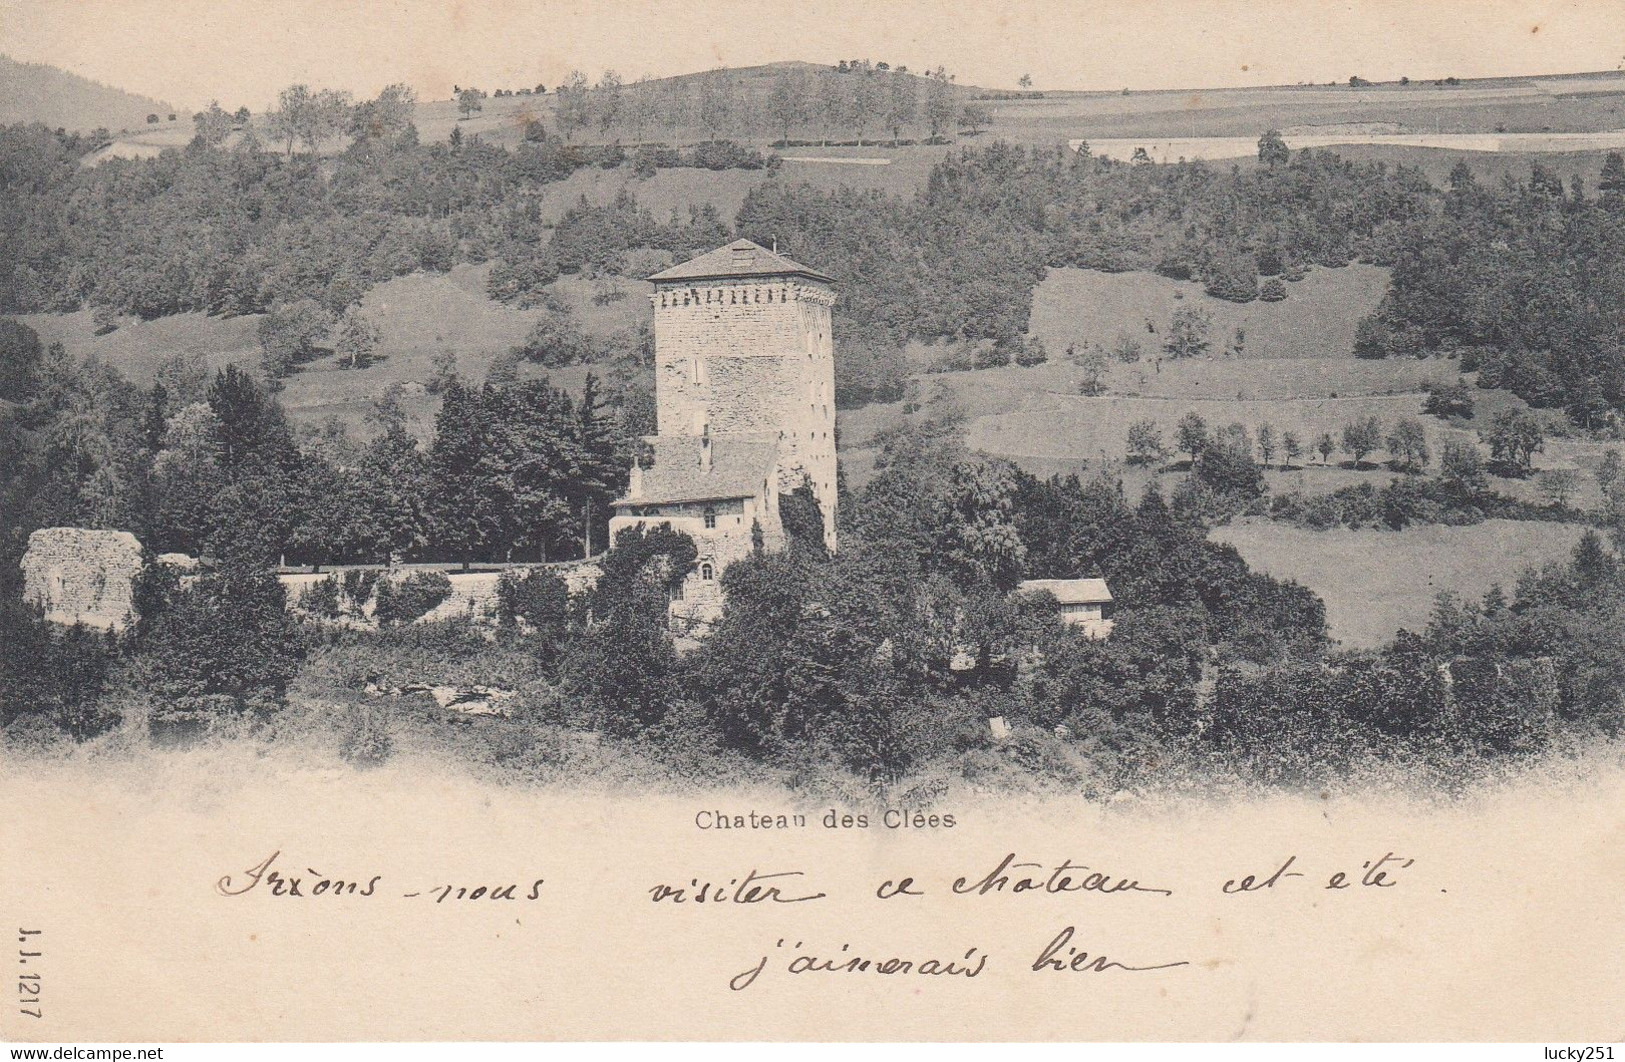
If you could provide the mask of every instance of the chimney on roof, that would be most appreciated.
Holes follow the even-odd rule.
[[[707,423],[701,436],[700,453],[700,465],[702,472],[709,473],[712,468],[712,441],[709,432],[709,427]]]
[[[634,456],[634,461],[630,471],[627,494],[631,498],[641,497],[643,490],[641,462],[638,456]]]

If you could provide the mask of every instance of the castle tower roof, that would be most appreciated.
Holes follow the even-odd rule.
[[[834,283],[829,277],[749,240],[741,239],[721,248],[711,251],[652,275],[647,279],[655,283],[707,279],[788,276],[798,276],[825,283]]]

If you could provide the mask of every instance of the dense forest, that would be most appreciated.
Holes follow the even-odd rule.
[[[469,137],[426,146],[387,91],[336,153],[318,154],[347,128],[290,130],[283,149],[218,131],[157,159],[78,166],[95,142],[31,126],[0,129],[0,230],[12,252],[0,266],[0,313],[101,307],[110,328],[115,314],[264,313],[318,333],[334,332],[370,286],[395,275],[494,259],[491,295],[536,305],[559,274],[583,271],[635,276],[738,235],[780,245],[831,274],[840,286],[838,397],[846,405],[900,396],[906,339],[956,339],[972,345],[971,365],[1041,359],[1026,334],[1031,292],[1049,267],[1149,271],[1202,282],[1208,294],[1236,301],[1284,298],[1307,269],[1364,261],[1393,267],[1392,287],[1379,312],[1361,326],[1356,353],[1367,357],[1460,354],[1485,386],[1505,386],[1537,406],[1563,408],[1582,427],[1613,428],[1625,399],[1625,161],[1610,155],[1593,197],[1579,180],[1567,188],[1537,164],[1526,179],[1481,185],[1464,162],[1440,191],[1413,168],[1354,163],[1327,152],[1287,152],[1277,136],[1262,138],[1258,166],[1129,165],[1062,149],[1030,150],[998,143],[946,156],[914,197],[814,188],[774,176],[754,188],[731,223],[708,208],[656,219],[627,191],[602,207],[582,201],[555,221],[542,219],[532,192],[585,166],[622,167],[644,177],[670,165],[775,169],[772,156],[722,140],[689,148],[573,146],[551,137],[504,149]],[[569,358],[536,353],[554,365]]]
[[[1363,326],[1354,352],[1364,357],[1421,356],[1442,352],[1461,354],[1464,369],[1478,369],[1480,386],[1507,388],[1537,407],[1563,408],[1577,425],[1618,430],[1625,405],[1625,158],[1610,153],[1601,171],[1598,196],[1592,197],[1578,178],[1567,189],[1551,172],[1536,164],[1525,182],[1507,178],[1493,188],[1480,184],[1466,163],[1455,166],[1441,208],[1405,231],[1403,243],[1395,256],[1392,288],[1375,317]]]
[[[393,392],[380,396],[372,413],[376,435],[363,445],[341,431],[315,431],[297,440],[280,406],[255,377],[230,366],[212,379],[182,358],[168,363],[150,388],[136,388],[106,364],[77,362],[56,346],[43,351],[33,331],[11,321],[0,337],[12,363],[30,366],[20,387],[29,397],[0,417],[5,470],[0,489],[6,515],[4,551],[14,568],[29,529],[65,525],[128,530],[157,552],[211,553],[246,527],[259,539],[258,554],[295,563],[383,562],[404,560],[539,559],[582,556],[592,535],[599,551],[606,543],[609,503],[625,486],[630,434],[592,377],[578,399],[542,380],[470,388],[454,376],[445,385],[432,444],[424,449],[407,431]]]

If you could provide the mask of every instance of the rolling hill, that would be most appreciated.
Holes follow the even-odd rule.
[[[86,132],[99,128],[115,131],[143,127],[149,114],[157,114],[164,120],[175,109],[167,103],[111,87],[49,65],[21,62],[0,54],[0,124],[40,122],[50,127]]]

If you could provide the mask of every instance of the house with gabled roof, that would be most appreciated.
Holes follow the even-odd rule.
[[[1090,638],[1103,639],[1109,636],[1114,625],[1111,615],[1114,601],[1113,596],[1105,580],[1100,578],[1074,578],[1070,579],[1034,579],[1022,581],[1017,587],[1017,594],[1048,594],[1056,600],[1060,617],[1063,622],[1080,628]]]

